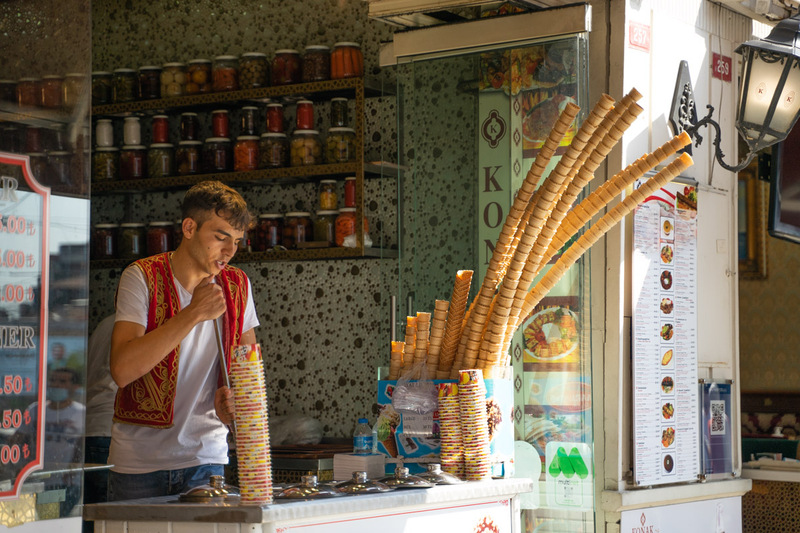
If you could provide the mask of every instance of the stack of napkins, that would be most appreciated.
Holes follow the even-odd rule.
[[[385,475],[384,470],[385,456],[382,454],[334,454],[334,480],[340,481],[352,479],[354,471],[366,471],[368,479],[374,479],[383,477]]]

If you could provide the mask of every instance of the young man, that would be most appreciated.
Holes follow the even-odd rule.
[[[250,284],[245,274],[229,264],[252,220],[244,199],[235,191],[219,182],[202,182],[186,192],[182,207],[182,240],[176,251],[139,260],[122,272],[117,294],[116,320],[111,343],[110,368],[112,376],[119,387],[115,401],[109,464],[113,465],[109,478],[108,501],[178,494],[196,486],[208,483],[210,475],[223,474],[223,466],[227,461],[226,424],[232,423],[233,401],[231,390],[223,388],[215,328],[215,321],[222,332],[225,355],[229,362],[231,345],[256,343],[253,327],[258,325]]]

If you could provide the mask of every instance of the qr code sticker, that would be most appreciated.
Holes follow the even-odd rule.
[[[721,400],[710,401],[710,410],[711,414],[710,427],[710,435],[724,435],[727,433],[726,426],[725,402]]]

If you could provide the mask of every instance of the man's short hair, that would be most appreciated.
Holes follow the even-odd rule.
[[[187,192],[182,203],[182,219],[191,218],[200,226],[209,218],[209,213],[214,213],[224,219],[236,229],[246,231],[253,225],[253,216],[248,210],[246,202],[237,191],[219,181],[203,181],[190,188]]]
[[[66,373],[70,375],[70,381],[72,384],[79,385],[80,383],[80,375],[75,369],[68,367],[58,367],[50,370],[49,374],[51,375],[58,372],[62,373]]]

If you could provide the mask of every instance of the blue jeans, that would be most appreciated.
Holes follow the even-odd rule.
[[[146,498],[180,494],[194,487],[204,485],[209,483],[211,475],[224,475],[224,466],[220,464],[207,464],[183,469],[158,471],[142,474],[126,474],[110,471],[108,483],[108,501],[115,501]]]

